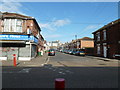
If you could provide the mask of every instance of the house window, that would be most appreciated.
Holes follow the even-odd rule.
[[[16,24],[16,32],[22,32],[22,20],[21,19],[17,19]]]
[[[100,44],[97,44],[97,54],[100,54]]]
[[[97,41],[100,41],[100,33],[99,31],[96,35],[97,39]]]
[[[22,20],[20,19],[4,19],[4,27],[3,32],[22,32]]]
[[[103,30],[103,40],[106,40],[106,30]]]

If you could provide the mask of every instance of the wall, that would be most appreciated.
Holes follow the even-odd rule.
[[[24,47],[19,48],[19,57],[30,57],[30,45],[27,45]]]
[[[100,31],[100,41],[97,41],[97,38],[95,36],[96,33],[94,34],[95,44],[94,52],[95,56],[102,56],[103,58],[103,43],[107,43],[106,47],[107,45],[107,57],[109,58],[113,58],[113,55],[116,53],[120,54],[120,49],[119,51],[120,45],[119,43],[118,45],[118,41],[120,41],[120,27],[119,29],[120,25],[120,24],[117,23],[117,24],[111,26],[106,28],[107,38],[107,40],[103,40],[103,30]],[[101,54],[99,55],[97,55],[97,44],[100,44],[101,48]]]
[[[31,49],[32,53],[31,51],[31,57],[36,57],[37,53],[37,46],[33,44],[31,45]]]
[[[81,48],[90,47],[94,47],[94,43],[92,39],[92,41],[90,40],[81,40]]]
[[[8,60],[13,60],[13,54],[16,54],[17,60],[18,58],[18,48],[16,47],[1,47],[0,50],[0,52],[2,52],[0,56],[1,57],[7,57]]]
[[[108,28],[109,30],[107,33],[107,35],[108,43],[110,47],[108,53],[109,53],[109,57],[112,58],[113,58],[113,55],[116,54],[120,54],[120,49],[119,51],[120,45],[118,42],[119,40],[120,42],[120,28],[119,30],[120,24],[115,24],[117,25],[113,25],[113,26]]]

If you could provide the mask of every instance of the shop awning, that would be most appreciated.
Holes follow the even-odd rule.
[[[0,41],[0,43],[27,43],[24,41]]]
[[[25,41],[0,41],[0,47],[25,47],[26,43]]]

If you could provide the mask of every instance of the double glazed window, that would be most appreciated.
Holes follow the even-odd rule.
[[[22,20],[20,19],[4,19],[4,25],[3,32],[22,32]]]

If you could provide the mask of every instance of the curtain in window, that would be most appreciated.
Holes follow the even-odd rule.
[[[4,31],[2,32],[22,32],[22,20],[20,19],[5,19],[4,22]]]
[[[18,19],[17,18],[16,28],[16,32],[22,32],[22,20]]]
[[[10,23],[9,25],[10,19],[5,19],[4,22],[4,31],[2,32],[9,32],[9,31]]]

